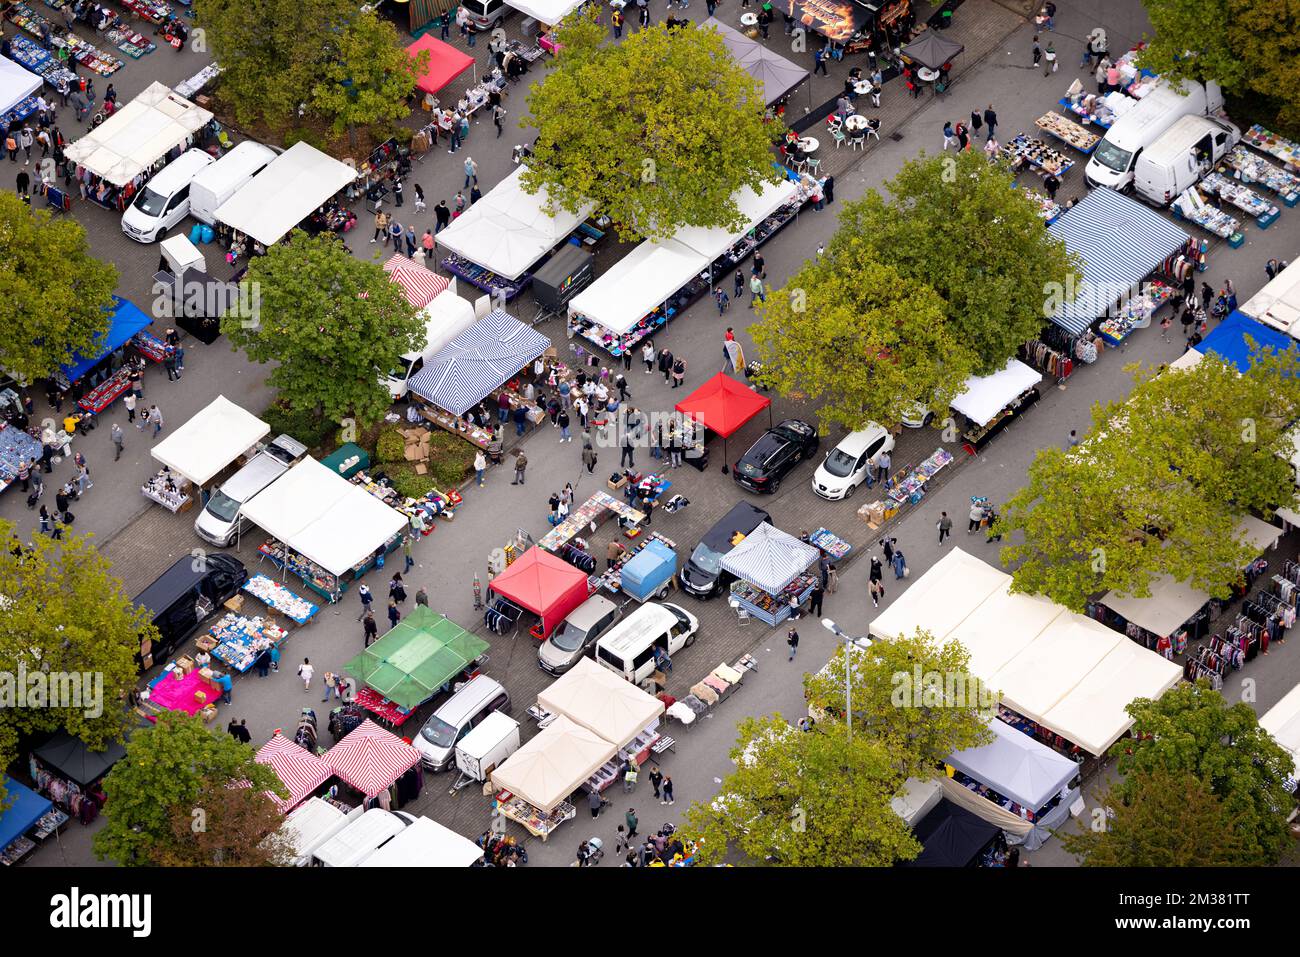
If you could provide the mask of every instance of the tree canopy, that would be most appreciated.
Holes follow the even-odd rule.
[[[890,199],[873,190],[844,206],[839,227],[828,249],[833,258],[847,246],[860,243],[864,248],[852,258],[878,261],[895,269],[902,278],[933,288],[944,304],[948,335],[975,353],[974,373],[984,375],[1000,370],[1022,344],[1040,333],[1050,290],[1075,288],[1079,267],[1061,242],[1045,230],[1036,208],[1021,190],[1013,189],[1013,176],[1003,164],[990,164],[979,151],[910,159],[886,185]]]
[[[290,841],[279,829],[285,818],[265,792],[205,781],[192,805],[205,811],[201,827],[196,827],[192,807],[175,806],[170,813],[168,840],[151,846],[149,857],[152,865],[169,867],[243,867],[288,865],[294,855]]]
[[[939,644],[928,632],[918,629],[914,634],[872,644],[870,648],[842,646],[822,671],[804,675],[804,690],[811,709],[827,716],[817,727],[828,721],[842,724],[846,697],[846,666],[850,669],[849,682],[854,728],[883,745],[900,776],[924,779],[934,776],[937,765],[955,751],[981,746],[993,740],[986,722],[996,711],[996,689],[986,688],[969,671],[969,652],[956,640]]]
[[[114,766],[102,783],[108,799],[105,809],[106,825],[94,838],[95,855],[123,866],[147,865],[162,860],[183,859],[192,863],[195,852],[213,856],[227,838],[214,828],[217,822],[241,819],[240,803],[218,798],[217,805],[207,806],[200,801],[214,789],[245,780],[264,802],[271,803],[261,792],[269,790],[284,798],[289,792],[269,766],[254,762],[255,750],[227,735],[210,731],[200,718],[175,711],[164,711],[154,725],[136,731],[128,743],[126,756]],[[231,850],[248,850],[248,836],[239,830],[229,837]],[[206,831],[200,850],[184,847],[194,834]],[[188,828],[175,826],[178,818],[188,818]]]
[[[124,699],[138,677],[135,656],[143,637],[155,632],[146,614],[128,601],[105,561],[84,537],[69,537],[57,542],[38,534],[23,548],[15,525],[0,520],[0,597],[0,713],[0,768],[15,759],[20,736],[64,730],[96,750],[123,739],[130,718]],[[24,680],[23,700],[18,700],[17,681]]]
[[[1122,777],[1114,792],[1121,801],[1135,801],[1145,782],[1143,776],[1163,771],[1175,775],[1190,774],[1205,784],[1223,807],[1232,831],[1240,840],[1235,863],[1256,866],[1274,865],[1290,842],[1286,819],[1295,802],[1283,784],[1293,769],[1293,757],[1259,726],[1257,715],[1244,701],[1231,705],[1203,679],[1195,684],[1180,684],[1157,699],[1136,699],[1125,710],[1135,721],[1132,738],[1122,740],[1111,748]]]
[[[752,861],[791,867],[889,866],[898,861],[914,859],[922,849],[890,803],[903,785],[886,746],[864,735],[854,736],[850,742],[841,726],[819,724],[813,732],[796,731],[779,715],[744,720],[730,758],[738,765],[709,803],[695,803],[687,810],[685,831],[701,841],[697,855],[703,865],[721,862],[729,851],[740,851]]]
[[[91,256],[84,227],[71,217],[53,219],[49,211],[33,209],[12,192],[0,192],[0,300],[6,304],[6,321],[0,325],[0,367],[25,384],[51,375],[79,354],[89,356],[96,354],[96,342],[108,330],[112,295],[119,277],[116,268]]]
[[[234,347],[244,348],[255,363],[275,363],[268,380],[290,407],[338,423],[350,418],[363,423],[377,420],[392,402],[379,377],[382,371],[398,367],[401,355],[421,347],[425,330],[424,320],[378,264],[357,259],[332,234],[315,237],[296,231],[289,238],[269,248],[266,255],[253,259],[245,279],[260,300],[259,316],[253,320],[230,315],[222,320],[222,329]]]
[[[758,189],[764,181],[775,181],[768,124],[763,123],[764,105],[755,81],[734,62],[716,31],[699,29],[668,30],[662,23],[624,36],[619,44],[604,44],[605,28],[594,21],[599,11],[593,8],[570,17],[555,31],[562,49],[550,74],[529,90],[525,122],[540,132],[522,181],[530,191],[545,187],[553,201],[573,213],[590,201],[611,218],[622,238],[668,238],[684,226],[740,228],[745,224],[732,195],[745,185]]]
[[[933,401],[933,407],[944,408],[958,394],[976,359],[945,321],[944,303],[934,291],[919,282],[903,278],[893,267],[881,263],[864,237],[838,235],[828,254],[803,266],[759,308],[760,320],[749,329],[763,368],[763,381],[787,397],[820,400],[819,419],[856,431],[872,420],[891,428],[898,425],[904,412],[917,400]]]
[[[1013,567],[1013,589],[1046,595],[1076,611],[1083,611],[1090,596],[1106,589],[1145,598],[1157,576],[1168,575],[1218,597],[1226,597],[1256,550],[1235,532],[1242,515],[1294,502],[1296,493],[1288,424],[1300,417],[1300,380],[1295,356],[1288,354],[1258,360],[1245,375],[1214,357],[1177,372],[1131,369],[1138,381],[1128,401],[1105,404],[1093,409],[1093,428],[1077,449],[1041,449],[1029,469],[1028,484],[1013,496],[1001,515],[1000,530],[1023,533],[1023,539],[1002,549],[1003,562]]]

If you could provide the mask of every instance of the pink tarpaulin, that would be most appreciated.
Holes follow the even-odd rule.
[[[438,93],[456,78],[475,64],[474,58],[429,34],[426,34],[406,48],[408,53],[414,59],[421,51],[428,50],[430,54],[427,67],[423,73],[417,77],[416,85],[421,91],[431,94]]]
[[[181,711],[189,715],[195,715],[208,704],[214,704],[219,700],[221,693],[218,687],[200,676],[199,671],[191,671],[179,680],[170,676],[165,677],[150,689],[149,700],[151,704],[159,708]],[[201,701],[195,696],[200,690],[205,697]]]

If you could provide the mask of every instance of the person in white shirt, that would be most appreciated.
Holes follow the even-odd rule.
[[[298,667],[297,674],[304,680],[304,692],[310,691],[310,686],[311,680],[314,674],[314,668],[310,663],[308,658],[304,658],[303,663]]]

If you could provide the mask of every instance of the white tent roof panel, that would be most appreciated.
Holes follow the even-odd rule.
[[[483,851],[472,841],[427,817],[418,817],[403,830],[361,863],[361,867],[470,867],[483,856]]]
[[[1079,767],[1075,762],[994,717],[988,724],[994,735],[994,740],[988,744],[954,753],[946,759],[948,764],[1032,811],[1040,809],[1078,775]]]
[[[219,394],[212,402],[151,449],[153,457],[173,471],[199,486],[205,485],[224,468],[266,436],[270,430],[269,424]]]
[[[1038,371],[1013,358],[1000,370],[988,376],[973,376],[967,379],[962,392],[951,403],[952,407],[980,426],[986,425],[1004,408],[1026,391],[1041,381],[1042,376]]]
[[[554,26],[581,4],[583,0],[509,0],[508,5],[528,16],[533,18],[549,26]]]
[[[274,244],[357,177],[355,169],[300,141],[281,154],[232,197],[219,207],[214,214],[217,220],[252,237],[267,247]]]
[[[918,628],[928,631],[937,641],[943,641],[990,596],[1004,587],[1009,580],[1009,575],[955,547],[949,552],[870,624],[871,635],[879,638],[890,639],[914,633]]]
[[[543,811],[549,812],[573,794],[588,778],[613,757],[618,750],[614,745],[561,714],[549,725],[492,772],[491,778],[494,788],[507,790]]]
[[[1297,685],[1266,713],[1259,720],[1259,726],[1273,736],[1277,742],[1297,759],[1293,775],[1300,773],[1300,685]]]
[[[543,235],[553,246],[563,240],[591,214],[595,207],[593,202],[581,206],[577,215],[557,206],[553,215],[546,211],[550,193],[544,188],[532,195],[523,188],[522,175],[527,167],[521,165],[454,221],[448,228],[453,228],[478,208],[500,212]]]
[[[621,747],[655,723],[664,710],[663,702],[585,656],[573,668],[543,691],[538,698],[538,703],[548,711],[565,715],[588,730]]]
[[[0,114],[6,113],[40,89],[43,81],[39,76],[29,71],[17,63],[5,57],[0,57]]]
[[[1095,667],[1121,642],[1130,642],[1126,637],[1091,619],[1068,612],[1057,618],[1024,650],[992,675],[983,676],[991,686],[999,690],[1007,703],[1026,717],[1039,721],[1077,685],[1082,677]]]
[[[1253,318],[1280,331],[1288,333],[1293,337],[1300,337],[1300,259],[1286,268],[1244,304],[1240,306],[1240,311]]]
[[[67,147],[66,157],[116,186],[122,186],[147,170],[172,149],[185,143],[189,137],[211,121],[212,113],[177,95],[162,83],[154,82],[138,96],[120,108],[98,127]]]
[[[1062,606],[1039,596],[1011,593],[1009,578],[1007,583],[971,613],[948,637],[959,641],[970,653],[970,673],[985,679],[994,674],[1028,646],[1054,621],[1066,612]]]
[[[569,303],[569,313],[583,316],[615,334],[624,333],[659,306],[698,273],[708,270],[711,260],[672,238],[661,243],[643,242]]]
[[[673,238],[685,246],[707,258],[711,262],[729,249],[757,225],[796,196],[800,190],[797,183],[782,179],[780,183],[775,184],[764,182],[759,192],[747,186],[734,195],[738,206],[747,224],[738,233],[719,228],[686,227],[678,231]]]

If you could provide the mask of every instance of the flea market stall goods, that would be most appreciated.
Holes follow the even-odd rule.
[[[490,581],[488,606],[484,616],[486,626],[496,634],[512,633],[526,612],[536,617],[537,622],[530,627],[529,634],[540,641],[546,639],[569,613],[589,597],[591,590],[587,573],[545,550],[534,545]]]
[[[393,628],[344,665],[344,669],[365,686],[357,693],[355,702],[393,729],[402,726],[419,707],[439,694],[450,690],[454,680],[471,680],[486,661],[489,645],[450,620],[423,606],[417,606]]]
[[[5,65],[0,64],[4,77],[0,82],[0,104],[0,120],[12,125],[33,115],[37,109],[36,96],[43,82],[54,92],[72,91],[79,82],[77,75],[71,72],[60,58],[53,55],[38,43],[24,36],[18,35],[9,38],[11,46],[9,57],[3,58]],[[34,76],[38,82],[32,88],[29,76]]]
[[[0,57],[0,120],[11,126],[15,123],[20,123],[36,111],[36,93],[41,90],[43,83],[42,77],[6,57]]]
[[[130,361],[138,359],[158,361],[155,357],[165,354],[165,346],[147,331],[153,319],[129,301],[113,296],[108,329],[96,342],[91,356],[76,355],[59,369],[51,379],[55,387],[75,400],[77,410],[92,416],[104,412],[129,389]]]
[[[962,437],[971,448],[980,450],[1036,403],[1040,397],[1038,386],[1042,378],[1041,373],[1017,360],[1011,358],[1002,369],[988,376],[973,376],[967,379],[961,392],[952,402],[951,407],[962,415],[965,421]]]
[[[42,439],[9,423],[0,422],[0,493],[18,481],[18,475],[23,466],[32,467],[31,463],[38,463],[42,455]],[[71,440],[66,433],[60,433],[63,437],[62,444],[70,447]],[[51,434],[51,445],[55,440]]]
[[[145,497],[174,512],[186,511],[193,507],[196,496],[202,494],[205,501],[207,492],[237,459],[245,458],[270,431],[268,425],[248,411],[220,395],[151,449],[151,454],[163,467],[141,487]]]
[[[590,554],[589,545],[581,535],[586,529],[594,529],[615,515],[620,526],[630,532],[636,531],[645,519],[644,512],[602,490],[598,490],[582,504],[574,508],[564,520],[557,523],[537,543],[537,547],[552,553],[590,576],[595,576],[598,563],[596,557]]]
[[[819,549],[792,536],[765,522],[739,541],[722,559],[722,569],[735,577],[730,588],[729,602],[732,606],[773,627],[790,617],[807,599],[818,582],[817,571],[808,572],[821,556]]]
[[[494,436],[490,429],[491,418],[501,406],[498,401],[505,395],[509,417],[522,408],[528,423],[539,424],[546,412],[522,395],[523,370],[533,368],[536,377],[541,378],[555,361],[543,362],[540,370],[535,367],[552,344],[548,338],[501,310],[495,310],[459,333],[425,363],[421,371],[409,380],[410,393],[422,400],[420,413],[425,419],[485,449]],[[482,405],[486,408],[476,424],[466,415]]]
[[[119,108],[101,124],[67,147],[65,156],[74,164],[82,198],[109,209],[122,211],[153,173],[195,143],[198,135],[213,119],[212,113],[179,96],[161,83],[154,82],[137,97]]]
[[[28,772],[37,792],[53,801],[56,808],[85,825],[95,820],[106,801],[101,782],[116,763],[125,757],[125,747],[112,741],[102,751],[91,750],[82,740],[60,730],[47,742],[35,748],[29,757]]]
[[[262,558],[284,572],[292,572],[314,591],[334,603],[349,586],[399,545],[409,519],[360,487],[338,476],[313,458],[306,457],[244,506],[245,517],[272,537],[259,548]]]
[[[102,50],[69,31],[63,22],[56,23],[44,16],[26,2],[16,2],[8,5],[5,18],[50,49],[58,61],[75,60],[80,68],[103,77],[111,76],[125,64],[121,59]],[[138,33],[125,27],[120,16],[104,7],[100,7],[100,19],[92,25],[94,29],[134,59],[156,48],[154,43]]]
[[[437,244],[449,253],[441,262],[447,271],[492,295],[496,301],[509,301],[521,293],[531,281],[533,271],[555,249],[581,229],[595,207],[587,203],[575,215],[557,206],[554,215],[545,210],[551,198],[544,188],[532,195],[523,188],[521,177],[526,167],[520,166],[435,236]],[[576,241],[594,245],[601,232],[592,227]]]
[[[0,864],[12,867],[21,863],[50,837],[58,834],[70,820],[68,814],[54,806],[53,802],[5,774],[3,785],[7,804],[0,812]]]
[[[645,241],[569,302],[568,334],[581,337],[617,357],[639,345],[700,298],[710,293],[716,284],[727,282],[735,268],[794,218],[811,193],[800,183],[784,180],[777,184],[763,183],[760,191],[744,188],[734,197],[747,224],[741,232],[687,227],[666,241]]]

